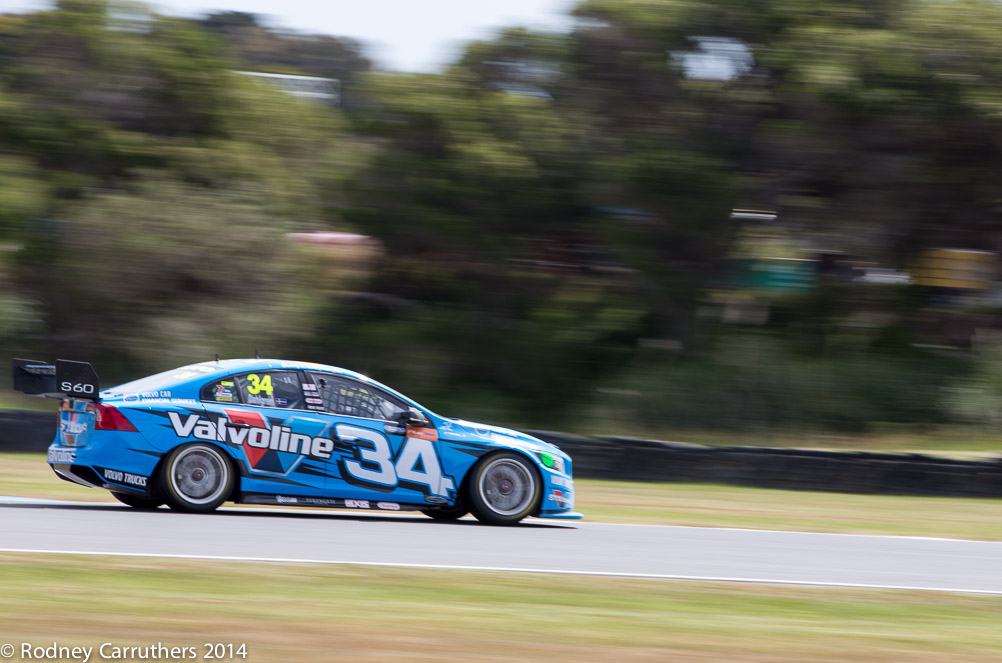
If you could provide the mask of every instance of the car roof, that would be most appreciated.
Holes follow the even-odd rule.
[[[216,375],[222,375],[251,370],[310,370],[333,373],[367,381],[374,381],[360,373],[339,367],[310,362],[273,359],[261,359],[250,358],[246,359],[232,359],[202,362],[183,367],[176,370],[190,369],[205,377],[210,377]]]
[[[179,387],[190,384],[202,384],[215,378],[246,371],[287,370],[307,370],[345,376],[363,381],[385,390],[412,403],[414,402],[402,394],[360,373],[339,367],[309,362],[274,359],[249,358],[201,362],[180,367],[125,383],[103,391],[105,396],[112,396],[129,392],[144,392]]]

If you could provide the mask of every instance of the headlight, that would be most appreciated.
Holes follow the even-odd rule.
[[[565,466],[563,458],[547,452],[535,452],[544,466],[550,469],[563,473]]]

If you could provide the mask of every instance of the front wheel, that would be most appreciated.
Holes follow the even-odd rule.
[[[142,497],[131,494],[112,492],[112,495],[119,501],[124,504],[138,509],[147,510],[155,509],[164,504],[164,500],[155,497],[151,498]]]
[[[179,511],[199,513],[213,511],[228,498],[233,488],[234,478],[232,466],[220,450],[213,446],[197,443],[177,447],[172,451],[162,465],[160,477],[160,490],[170,508]]]
[[[483,459],[474,469],[474,475],[468,485],[470,510],[479,521],[497,525],[513,525],[537,510],[541,495],[541,484],[537,471],[525,457],[515,453],[503,452]]]

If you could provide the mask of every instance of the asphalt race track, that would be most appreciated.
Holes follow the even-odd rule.
[[[630,525],[532,520],[513,528],[488,527],[467,519],[456,523],[438,523],[420,515],[337,512],[322,510],[268,510],[233,507],[208,515],[178,514],[163,508],[151,513],[115,505],[0,498],[0,552],[76,553],[324,563],[340,563],[694,579],[936,590],[1002,594],[1002,543],[928,538],[823,534],[729,529]]]

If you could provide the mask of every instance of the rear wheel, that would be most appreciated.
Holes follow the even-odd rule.
[[[468,485],[470,510],[477,519],[483,522],[499,525],[513,525],[537,510],[541,495],[541,483],[537,471],[526,458],[516,453],[504,452],[484,458],[473,470],[474,474]]]
[[[164,504],[164,500],[156,497],[142,497],[131,494],[112,492],[112,494],[117,500],[126,505],[139,509],[155,509]]]
[[[208,512],[214,510],[229,497],[234,485],[234,475],[232,466],[220,450],[213,446],[197,443],[177,447],[168,456],[161,467],[160,488],[166,502],[171,509],[188,512]]]
[[[449,522],[457,520],[469,513],[469,509],[464,505],[459,505],[455,506],[434,509],[424,509],[420,511],[436,521]]]

